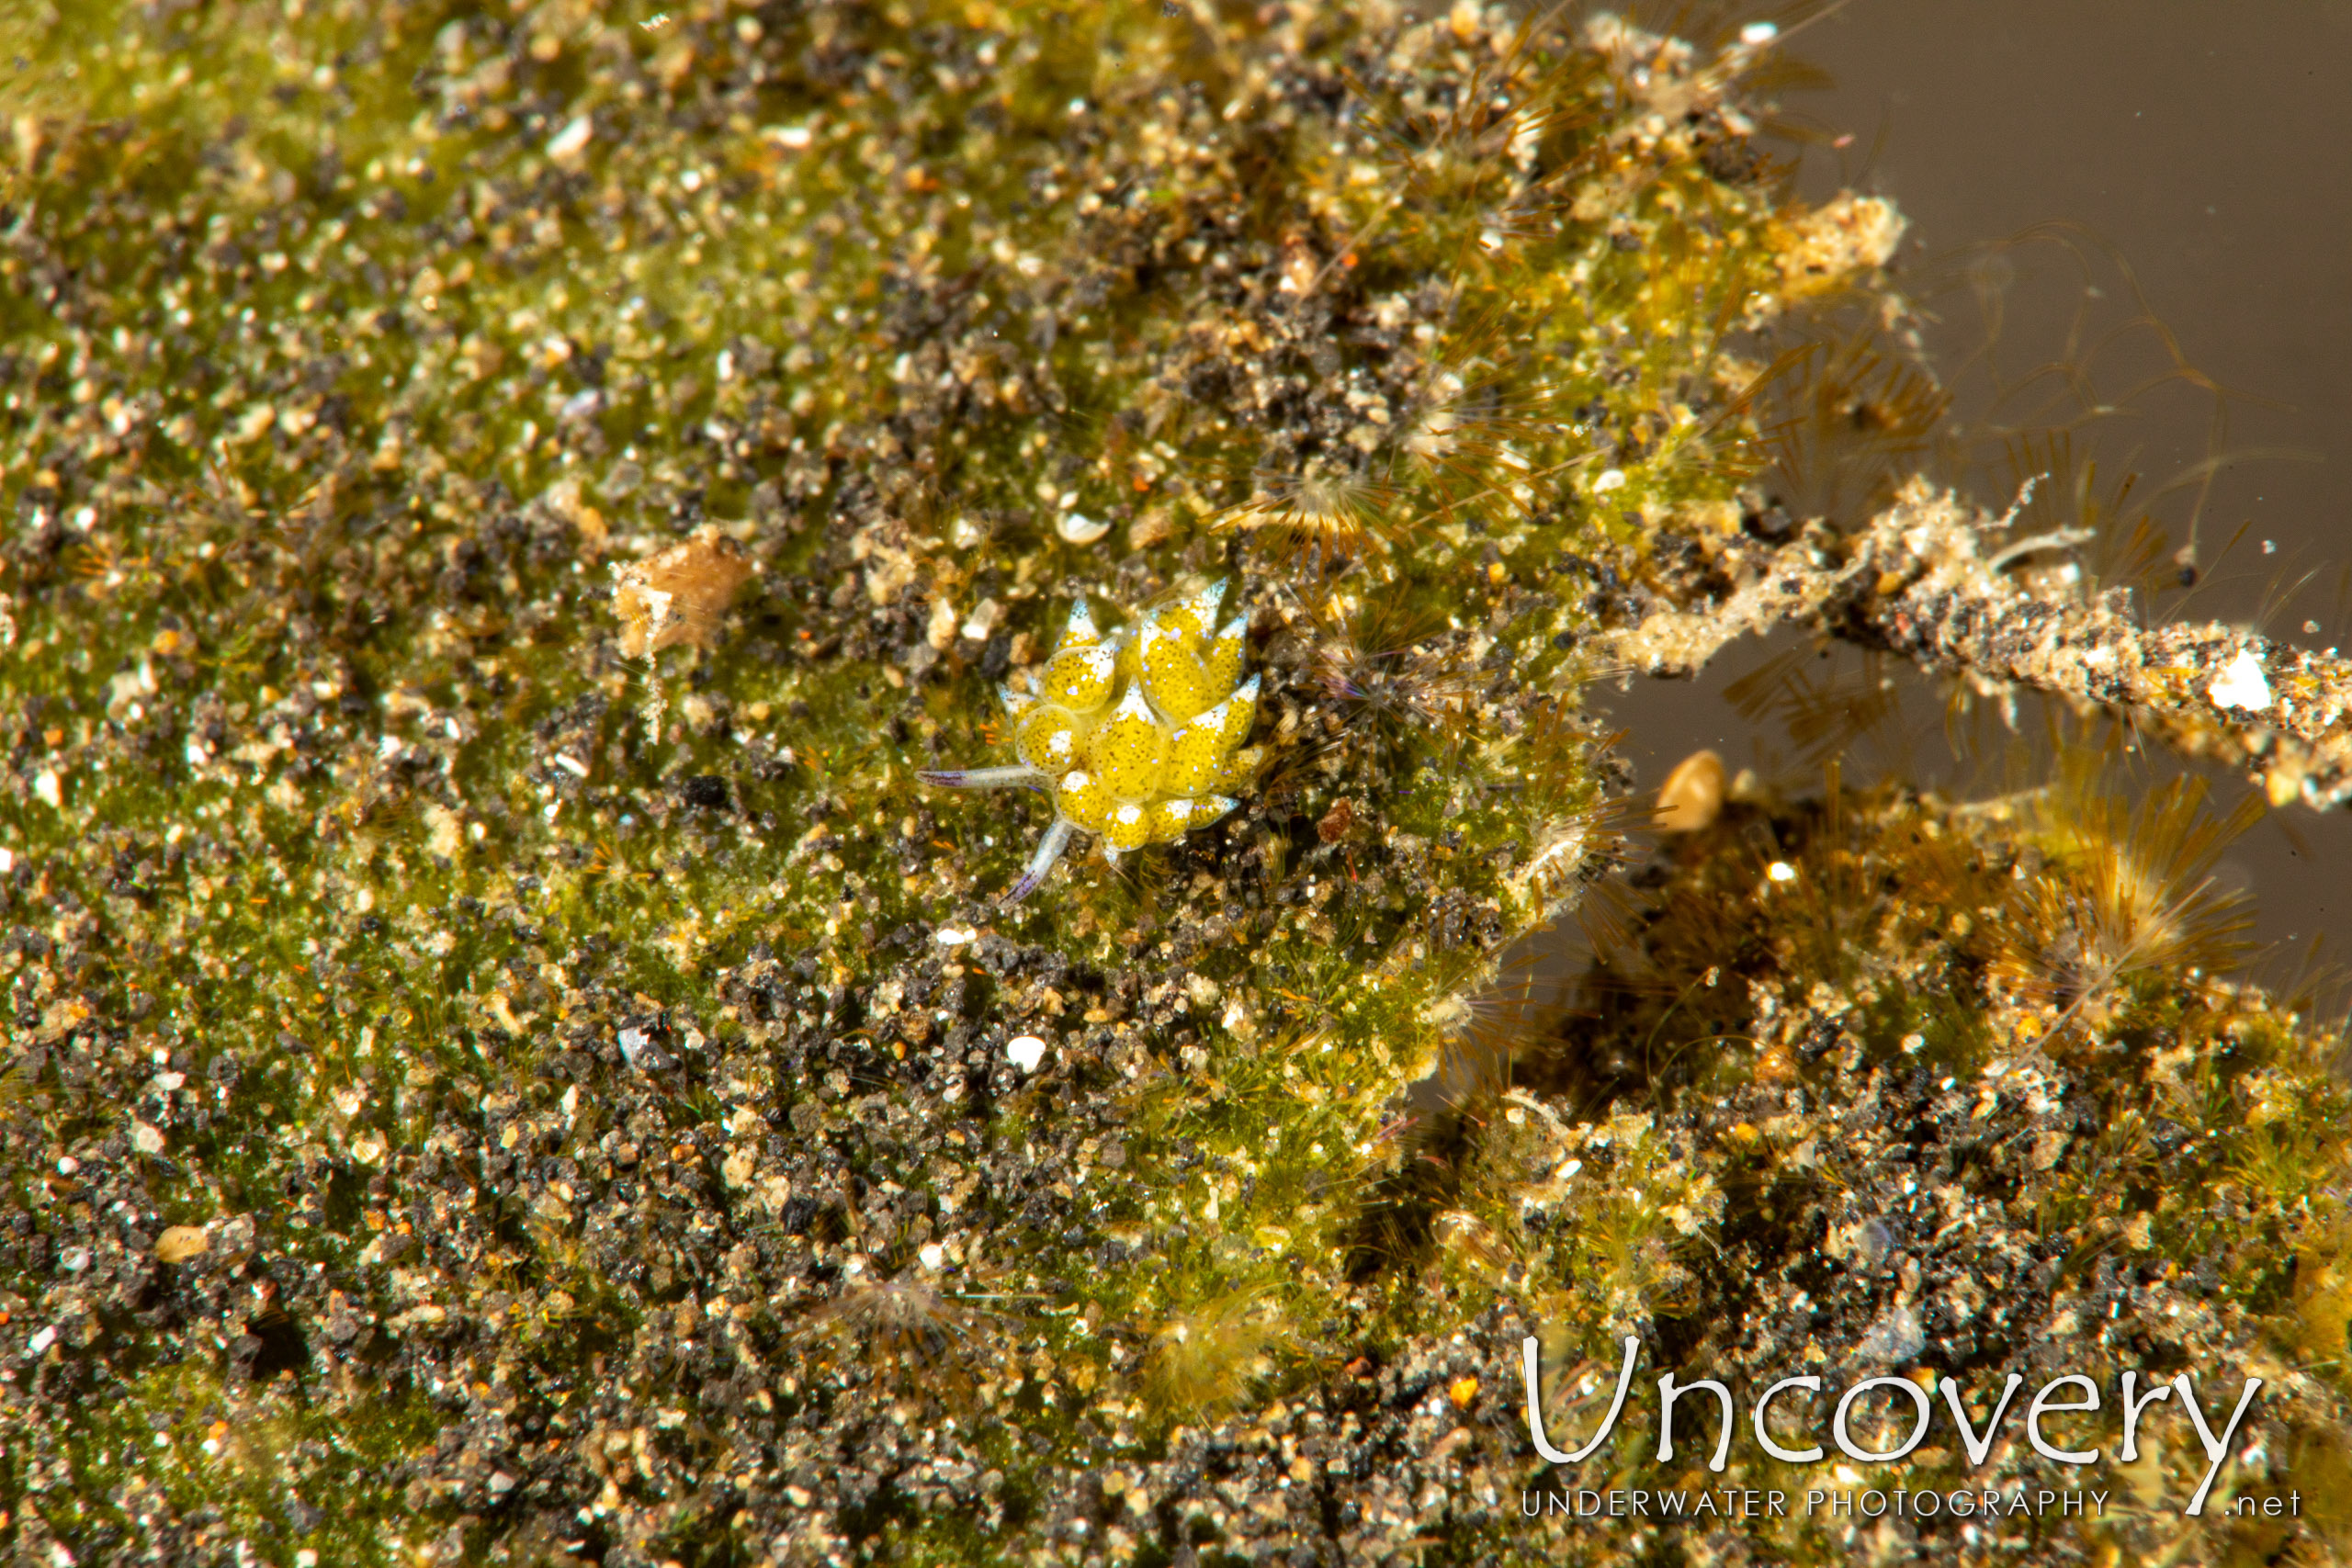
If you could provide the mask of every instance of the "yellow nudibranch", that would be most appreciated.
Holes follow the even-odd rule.
[[[1110,859],[1151,843],[1170,842],[1228,814],[1263,761],[1264,748],[1244,745],[1255,720],[1259,678],[1239,682],[1247,637],[1246,615],[1216,625],[1227,584],[1219,582],[1140,616],[1133,625],[1102,634],[1082,598],[1073,606],[1061,641],[1039,671],[1032,696],[999,688],[1012,728],[1018,766],[920,773],[925,783],[958,788],[1031,787],[1051,794],[1057,812],[1026,868],[1002,902],[1016,903],[1043,882],[1078,829],[1099,834]]]

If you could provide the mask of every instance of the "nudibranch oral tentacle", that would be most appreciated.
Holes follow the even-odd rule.
[[[1066,818],[1057,817],[1045,832],[1022,875],[1003,897],[1002,902],[1008,905],[1018,903],[1045,880],[1064,852],[1074,830],[1073,824]]]
[[[1255,719],[1260,679],[1240,680],[1249,625],[1246,614],[1217,623],[1228,585],[1222,581],[1142,615],[1132,624],[1104,634],[1083,598],[1073,604],[1062,638],[1037,673],[1033,694],[999,687],[1019,765],[918,773],[922,782],[955,788],[1030,787],[1048,792],[1057,814],[1022,874],[1001,901],[1014,904],[1042,884],[1077,830],[1095,833],[1111,859],[1152,843],[1171,842],[1231,813],[1265,759],[1265,748],[1244,746]]]
[[[1021,765],[972,770],[920,771],[916,775],[921,782],[944,787],[967,789],[985,789],[1013,786],[1050,790],[1056,782],[1051,774],[1035,767]]]

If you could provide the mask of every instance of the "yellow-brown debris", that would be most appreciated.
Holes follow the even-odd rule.
[[[646,657],[683,642],[706,649],[713,646],[718,626],[738,592],[757,570],[737,545],[713,527],[705,527],[692,538],[638,561],[616,568],[612,608],[622,622],[622,651],[629,658]]]

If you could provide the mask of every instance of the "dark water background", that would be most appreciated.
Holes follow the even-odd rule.
[[[2155,603],[2155,614],[2245,624],[2308,646],[2352,646],[2352,0],[1859,0],[1788,39],[1787,52],[1830,73],[1832,85],[1780,95],[1784,116],[1847,146],[1815,144],[1804,152],[1800,194],[1817,201],[1846,186],[1892,197],[1910,221],[1900,274],[1935,316],[1924,336],[1964,434],[2008,421],[2077,417],[2083,394],[2049,377],[2018,389],[2035,366],[2063,364],[2098,399],[2130,401],[2075,429],[2071,457],[2096,460],[2101,491],[2129,468],[2177,547],[2196,521],[2200,583]],[[2318,934],[2339,964],[2352,957],[2352,813],[2320,817],[2300,807],[2274,814],[2231,848],[2218,873],[2254,897],[2265,975],[2291,975]],[[1695,682],[1642,682],[1612,705],[1632,731],[1623,744],[1646,789],[1700,746],[1796,785],[1809,770],[1779,722],[1748,722],[1722,695],[1732,682],[1804,638],[1736,644]],[[1857,748],[1846,777],[1864,779],[1894,756],[1907,774],[1971,796],[1996,792],[2020,765],[2000,725],[1977,723],[1957,750],[1945,739],[1943,694],[1905,668],[1892,666],[1899,718]],[[1990,448],[1965,482],[1985,502],[2005,502],[2018,475]],[[2131,759],[2117,782],[2134,794],[2178,764]],[[2176,373],[2177,358],[2225,390],[2226,430],[2215,428],[2213,390]],[[1840,650],[1810,670],[1859,682],[1860,657]],[[2211,775],[2224,807],[2248,788],[2242,777]],[[2019,725],[2035,734],[2038,705],[2027,704]]]

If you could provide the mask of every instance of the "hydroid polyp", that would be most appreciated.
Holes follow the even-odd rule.
[[[1305,457],[1294,471],[1262,468],[1252,476],[1254,491],[1248,500],[1217,514],[1209,525],[1216,532],[1270,533],[1291,547],[1293,566],[1311,563],[1311,575],[1319,577],[1330,565],[1344,563],[1385,547],[1398,529],[1397,515],[1402,498],[1395,486],[1373,473],[1366,460],[1317,453]]]
[[[1763,389],[1762,419],[1771,469],[1762,481],[1771,499],[1800,521],[1822,518],[1849,527],[1881,510],[1929,451],[1942,425],[1951,397],[1924,367],[1894,355],[1874,329],[1824,343],[1816,353],[1782,360],[1781,372]]]
[[[1365,752],[1375,764],[1392,769],[1431,734],[1456,719],[1476,693],[1475,672],[1465,671],[1443,649],[1448,631],[1441,618],[1394,595],[1367,591],[1351,604],[1333,598],[1317,615],[1313,674],[1323,694],[1340,711],[1346,743]]]
[[[1568,47],[1557,7],[1526,17],[1457,91],[1431,108],[1381,91],[1351,73],[1348,80],[1361,106],[1359,120],[1381,152],[1392,177],[1392,198],[1359,228],[1357,243],[1384,230],[1460,276],[1487,259],[1554,236],[1563,220],[1561,190],[1602,146],[1591,83],[1604,63],[1595,51]]]
[[[1270,1355],[1287,1337],[1278,1303],[1260,1289],[1228,1291],[1191,1310],[1173,1313],[1155,1328],[1147,1361],[1146,1384],[1152,1404],[1171,1414],[1213,1414],[1232,1407],[1254,1381],[1273,1370]]]
[[[2249,794],[2225,815],[2208,810],[2205,781],[2184,774],[2143,795],[2136,804],[2098,789],[2077,771],[2044,798],[2041,813],[2051,858],[2039,875],[2029,874],[2014,886],[1995,973],[2018,990],[2059,1009],[2053,1036],[2079,1019],[2094,1026],[2107,1020],[2119,987],[2133,975],[2161,972],[2196,976],[2233,969],[2247,953],[2252,916],[2242,896],[2218,882],[2213,868],[2222,850],[2263,815],[2262,797]]]
[[[856,1279],[810,1316],[810,1328],[832,1339],[842,1352],[859,1358],[876,1369],[920,1374],[929,1381],[944,1377],[959,1386],[966,1378],[971,1338],[996,1315],[973,1305],[943,1283],[910,1268],[893,1275]]]

